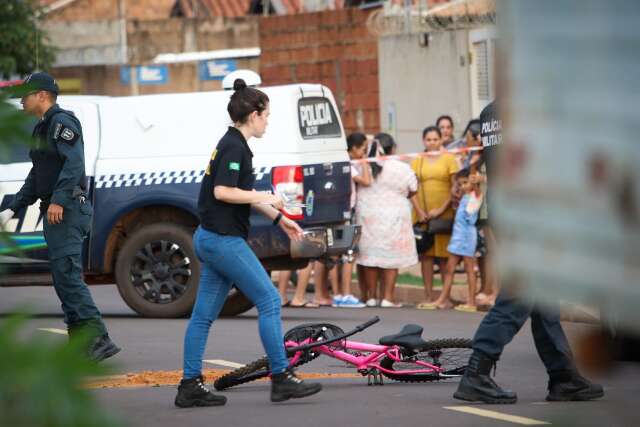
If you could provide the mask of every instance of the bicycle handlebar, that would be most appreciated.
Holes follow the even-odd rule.
[[[334,342],[339,341],[348,337],[356,334],[366,329],[376,323],[380,321],[379,316],[375,316],[362,324],[357,326],[350,331],[331,338],[331,339],[320,341],[315,342],[295,347],[286,348],[288,355],[291,355],[297,352],[306,350],[323,345],[326,345]]]

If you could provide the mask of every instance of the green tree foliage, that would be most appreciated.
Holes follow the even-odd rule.
[[[20,144],[25,145],[32,143],[31,134],[29,130],[29,126],[33,121],[22,111],[18,109],[7,101],[6,96],[0,92],[0,165],[8,160],[8,153],[12,145]]]
[[[37,69],[46,71],[54,61],[54,48],[49,45],[49,41],[45,33],[39,28],[42,19],[41,10],[35,0],[0,0],[0,77],[7,78],[14,74],[23,75],[29,74]]]
[[[24,338],[27,322],[24,316],[13,316],[0,321],[0,392],[0,426],[23,427],[116,427],[117,425],[97,404],[91,391],[82,386],[88,376],[102,375],[107,372],[104,368],[88,360],[83,351],[86,347],[86,340],[75,339],[69,343],[44,339],[37,330],[31,338]]]

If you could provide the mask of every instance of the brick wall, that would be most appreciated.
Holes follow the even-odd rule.
[[[261,18],[259,22],[260,46],[262,50],[260,61],[260,72],[264,85],[282,84],[299,82],[310,83],[322,83],[332,90],[338,104],[346,132],[359,131],[374,133],[380,129],[379,106],[378,59],[378,39],[367,31],[366,22],[369,12],[353,8],[341,10]]]

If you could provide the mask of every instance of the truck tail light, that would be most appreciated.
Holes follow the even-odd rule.
[[[283,214],[289,218],[295,220],[302,220],[304,217],[303,208],[298,206],[304,204],[304,191],[303,182],[304,178],[302,166],[279,166],[273,168],[272,175],[272,183],[275,191],[283,196],[286,202],[297,205],[295,207],[289,206],[285,202],[285,206],[282,210]]]

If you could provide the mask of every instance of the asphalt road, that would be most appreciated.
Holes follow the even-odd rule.
[[[519,401],[516,405],[467,405],[451,398],[457,381],[421,384],[409,384],[386,381],[384,386],[367,386],[366,378],[320,379],[324,386],[323,392],[310,398],[278,404],[269,403],[269,382],[256,382],[225,391],[228,401],[225,407],[178,410],[172,404],[176,390],[174,386],[100,389],[94,392],[109,412],[131,426],[215,425],[220,426],[322,426],[333,425],[356,426],[390,426],[403,425],[448,426],[534,425],[536,421],[561,426],[640,426],[640,416],[635,406],[640,394],[640,365],[619,363],[609,372],[596,378],[605,386],[606,397],[600,401],[585,403],[545,403],[546,375],[536,353],[528,324],[508,347],[497,369],[496,382],[518,391]],[[105,317],[112,337],[124,349],[111,363],[118,374],[153,370],[176,370],[181,368],[182,348],[186,319],[143,319],[136,316],[121,300],[114,286],[94,286],[91,291]],[[355,336],[354,340],[375,343],[380,336],[397,332],[405,323],[417,323],[424,327],[423,338],[471,337],[483,315],[448,311],[423,311],[412,309],[286,309],[282,312],[285,330],[301,323],[320,321],[333,323],[347,330],[378,314],[383,321]],[[244,364],[264,354],[258,338],[255,310],[235,318],[218,319],[212,332],[204,358]],[[53,289],[44,287],[21,288],[0,288],[0,313],[4,315],[20,307],[28,307],[36,316],[29,326],[29,333],[49,335],[51,339],[65,340],[64,336],[39,329],[65,329]],[[301,368],[302,373],[352,373],[340,362],[323,356]],[[571,341],[577,340],[594,326],[568,323],[564,325]],[[517,415],[525,419],[505,420],[503,415]],[[482,410],[493,411],[482,415]]]

